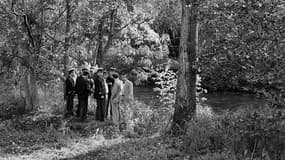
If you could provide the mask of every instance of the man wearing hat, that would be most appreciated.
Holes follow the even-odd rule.
[[[82,70],[82,74],[81,76],[77,78],[75,88],[75,90],[78,96],[78,102],[77,115],[75,115],[83,121],[87,118],[88,101],[88,97],[91,93],[91,87],[88,79],[89,75],[89,73],[88,68],[84,67]]]
[[[105,80],[107,84],[108,88],[108,96],[105,109],[106,110],[105,114],[105,118],[107,118],[108,114],[108,110],[110,110],[110,115],[112,115],[112,108],[110,107],[111,103],[112,88],[115,80],[114,80],[113,76],[114,72],[115,74],[116,68],[110,68],[108,71],[108,77],[105,72],[105,76],[106,76]]]
[[[98,68],[96,75],[94,79],[95,88],[94,89],[94,98],[95,98],[97,102],[96,115],[96,120],[103,121],[104,121],[105,113],[105,100],[106,92],[105,83],[103,77],[103,68]]]
[[[69,68],[68,71],[68,76],[65,81],[65,87],[64,98],[66,101],[66,111],[65,116],[72,116],[74,115],[73,111],[73,107],[75,91],[75,86],[76,76],[74,68]]]

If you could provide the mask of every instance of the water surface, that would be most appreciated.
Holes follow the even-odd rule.
[[[206,99],[202,104],[204,106],[209,106],[214,112],[219,114],[225,112],[223,111],[231,110],[235,110],[239,108],[252,107],[256,107],[265,106],[265,100],[260,98],[257,98],[255,95],[246,93],[225,92],[224,93],[218,92],[220,93],[216,93],[204,94],[200,96],[207,98]],[[134,95],[136,99],[150,105],[157,105],[159,104],[159,100],[158,93],[154,92],[152,88],[148,87],[135,87],[134,90]]]

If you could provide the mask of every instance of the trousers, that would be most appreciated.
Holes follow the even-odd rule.
[[[97,103],[96,114],[96,120],[103,121],[104,121],[105,113],[105,99],[98,99],[100,98],[96,99]]]
[[[66,101],[66,108],[67,114],[72,115],[73,115],[73,110],[74,100],[74,96],[72,95],[68,95]]]
[[[88,97],[82,97],[84,98],[79,98],[78,101],[77,116],[78,117],[83,120],[84,119],[88,118],[87,117],[88,101]]]
[[[108,116],[108,112],[110,111],[110,117],[112,114],[111,100],[110,96],[111,98],[111,94],[108,94],[108,95],[105,102],[105,118],[109,117]]]
[[[112,102],[111,100],[111,105],[112,111],[111,109],[112,117],[112,122],[117,125],[121,124],[120,123],[120,108],[119,107],[120,103],[118,102]]]

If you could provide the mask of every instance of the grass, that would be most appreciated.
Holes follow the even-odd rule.
[[[33,116],[28,116],[26,117],[3,121],[0,126],[0,142],[1,152],[0,159],[57,159],[84,153],[95,149],[102,146],[107,146],[122,142],[126,140],[122,138],[123,136],[116,132],[114,126],[93,121],[92,119],[79,127],[78,129],[78,122],[73,122],[72,119],[68,120],[63,120],[61,116],[52,116],[38,119]]]
[[[62,103],[60,94],[49,94],[49,91],[43,90],[39,92],[40,98],[40,106],[36,112],[21,114],[11,113],[11,115],[17,115],[0,120],[0,160],[5,159],[11,159],[15,160],[22,159],[35,159],[39,160],[43,159],[70,159],[82,156],[85,160],[89,155],[89,153],[96,152],[100,153],[107,159],[113,159],[118,156],[109,153],[114,152],[125,152],[133,153],[129,155],[132,160],[137,153],[148,153],[156,147],[155,143],[157,140],[151,143],[146,143],[148,138],[153,139],[153,137],[148,137],[158,132],[165,116],[159,116],[168,111],[162,110],[161,113],[149,106],[137,101],[133,102],[128,108],[123,108],[128,112],[123,112],[124,121],[128,123],[132,123],[131,127],[134,132],[126,131],[118,132],[118,129],[112,125],[95,121],[95,117],[91,108],[88,121],[84,123],[77,122],[75,118],[67,119],[63,118],[64,104]],[[138,148],[134,149],[134,146],[141,146],[147,150],[142,151]],[[133,112],[132,117],[128,116],[129,112]],[[146,146],[153,146],[149,148]]]
[[[91,118],[83,124],[69,119],[64,119],[60,116],[49,114],[36,114],[10,120],[7,120],[0,123],[0,142],[1,152],[0,159],[28,159],[26,160],[35,159],[53,159],[78,160],[84,159],[113,160],[172,160],[190,159],[197,160],[226,160],[249,159],[258,160],[261,156],[265,160],[275,156],[278,160],[285,156],[285,153],[279,145],[284,145],[284,121],[277,116],[284,117],[284,114],[269,108],[255,111],[247,110],[230,113],[218,117],[210,113],[208,109],[204,111],[201,107],[198,111],[196,120],[189,123],[187,133],[178,137],[173,137],[170,135],[161,136],[158,134],[151,136],[147,131],[142,134],[124,131],[119,133],[115,127],[107,123],[96,122]],[[251,140],[264,137],[259,135],[265,135],[275,132],[275,137],[270,136],[269,139],[259,139],[254,151],[248,145]],[[146,117],[135,117],[139,123],[146,122],[145,127],[152,126]],[[269,148],[279,147],[273,152]],[[147,115],[151,117],[147,112],[139,115]],[[90,114],[89,117],[95,117]],[[277,141],[280,142],[277,147]],[[262,126],[259,124],[266,124]]]
[[[9,154],[3,157],[4,158],[17,160],[21,160],[25,159],[30,160],[44,160],[57,159],[64,158],[73,157],[77,155],[84,154],[90,151],[92,151],[102,147],[106,147],[126,141],[120,137],[114,139],[108,140],[105,139],[101,136],[97,136],[95,137],[81,138],[77,138],[70,141],[66,146],[58,148],[56,146],[48,148],[46,147],[39,150],[31,153],[29,154],[13,155],[9,155]]]
[[[151,136],[147,133],[141,136],[136,133],[130,133],[126,131],[118,132],[115,127],[107,123],[97,122],[92,118],[83,124],[79,124],[79,122],[74,122],[73,119],[63,120],[61,116],[29,115],[31,116],[24,116],[20,119],[8,120],[2,122],[0,126],[0,144],[1,152],[0,159],[26,160],[65,159],[100,159],[100,157],[103,159],[150,159],[168,159],[169,154],[173,157],[177,156],[176,150],[171,149],[170,144],[157,134]],[[90,118],[93,115],[89,115]]]
[[[174,139],[170,139],[161,137],[153,137],[151,138],[147,137],[145,138],[135,139],[129,140],[124,143],[120,143],[109,147],[104,147],[100,149],[94,150],[86,154],[82,154],[74,157],[72,158],[67,158],[64,160],[69,160],[94,159],[96,156],[96,159],[113,160],[169,160],[167,159],[175,160],[175,159],[179,160],[183,159],[185,155],[183,155],[180,151],[172,147],[171,141],[172,143]]]
[[[264,160],[268,160],[273,156],[277,160],[284,158],[285,154],[284,145],[284,122],[285,114],[284,109],[279,111],[269,107],[267,108],[240,110],[234,113],[228,113],[221,116],[217,116],[211,111],[209,107],[202,107],[198,105],[197,110],[196,119],[188,123],[188,129],[185,135],[174,137],[170,135],[160,136],[153,133],[159,133],[168,123],[173,109],[161,106],[151,106],[135,101],[128,108],[124,108],[123,116],[126,123],[131,124],[132,131],[127,131],[119,132],[117,128],[107,123],[96,122],[94,114],[88,114],[89,120],[84,123],[77,122],[74,118],[66,119],[62,117],[63,105],[59,95],[51,94],[44,96],[40,93],[42,100],[41,106],[37,112],[20,116],[12,117],[0,121],[0,160],[12,159],[15,160],[21,159],[32,160],[58,159],[75,160],[87,159],[110,160],[175,160],[190,159],[197,160],[226,160],[247,159],[257,160],[262,156]]]

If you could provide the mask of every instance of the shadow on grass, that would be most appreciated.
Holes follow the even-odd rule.
[[[58,149],[68,147],[70,143],[77,140],[86,139],[90,137],[95,137],[99,135],[103,135],[105,139],[113,139],[116,130],[114,126],[109,122],[102,122],[96,121],[94,117],[90,116],[87,121],[83,122],[79,122],[76,118],[73,117],[69,119],[63,118],[62,116],[52,115],[34,115],[26,114],[26,115],[19,117],[0,122],[0,151],[3,152],[0,157],[6,154],[19,155],[24,155],[39,151],[43,149],[51,149],[55,148]]]
[[[157,160],[155,159],[164,160],[170,160],[168,159],[174,160],[183,159],[183,154],[172,144],[176,143],[171,139],[166,137],[162,137],[158,135],[154,136],[144,137],[136,139],[130,139],[126,141],[112,145],[98,148],[89,152],[73,156],[74,157],[64,158],[60,160],[122,160],[126,159],[143,160]]]
[[[109,158],[105,157],[105,154],[108,152],[105,150],[98,149],[98,150],[91,151],[84,154],[81,154],[77,156],[69,158],[64,158],[59,160],[95,160],[93,159],[100,160],[109,160]]]

